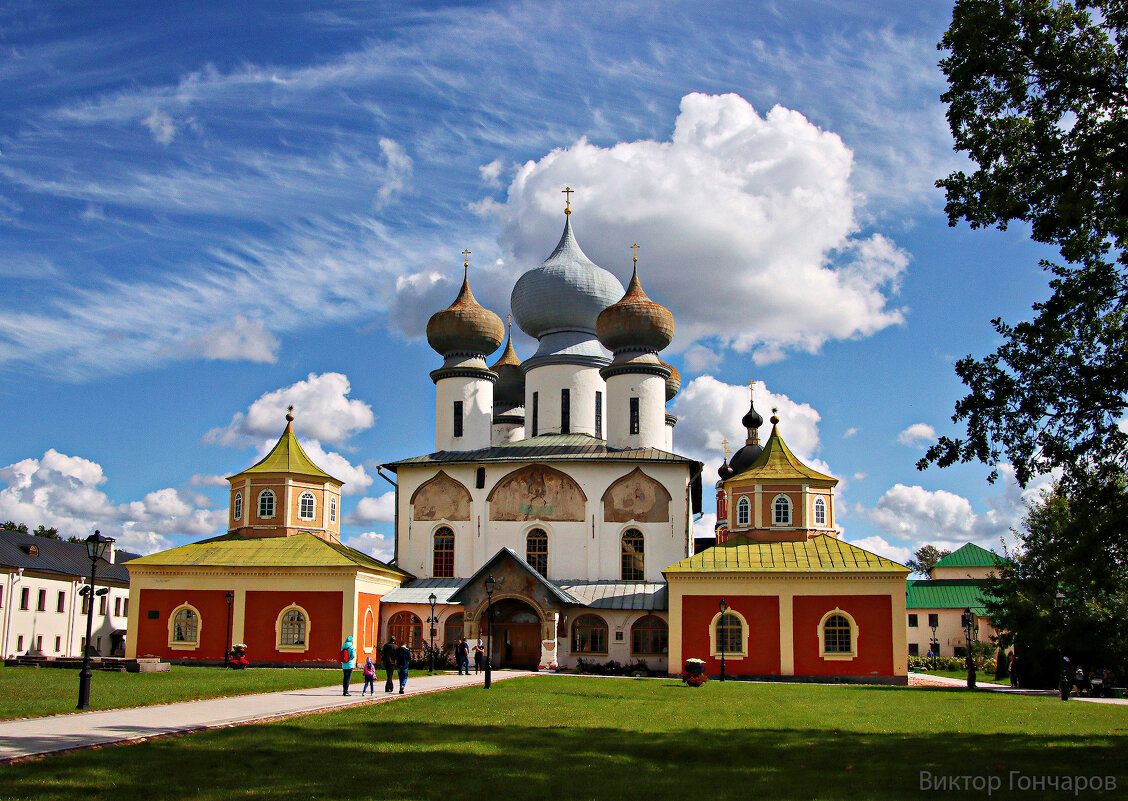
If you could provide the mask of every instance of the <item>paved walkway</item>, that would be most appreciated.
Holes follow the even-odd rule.
[[[144,707],[89,712],[5,721],[0,721],[0,765],[15,759],[117,743],[137,741],[152,737],[256,722],[294,715],[396,700],[420,694],[483,684],[484,674],[465,676],[447,674],[410,678],[405,695],[382,693],[383,682],[379,680],[377,696],[361,696],[356,684],[350,696],[342,696],[340,685],[194,701]],[[493,672],[493,681],[533,674],[528,671],[505,670]]]
[[[1008,694],[1021,695],[1032,695],[1052,697],[1059,697],[1058,690],[1026,689],[1013,688],[1009,685],[996,684],[977,681],[977,688],[984,690]],[[966,687],[966,679],[958,679],[924,673],[910,673],[910,676],[916,676],[926,679],[931,683],[950,686]],[[1116,705],[1128,705],[1128,699],[1120,698],[1094,698],[1071,695],[1069,700]]]

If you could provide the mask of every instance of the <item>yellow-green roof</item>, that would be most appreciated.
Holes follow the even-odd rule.
[[[909,569],[891,560],[825,534],[800,542],[757,542],[744,535],[738,535],[675,563],[663,571],[665,575],[695,573],[853,573],[857,572],[910,573]]]
[[[342,544],[328,542],[312,534],[304,533],[286,537],[256,538],[243,538],[236,534],[227,534],[142,557],[127,563],[127,566],[289,567],[357,567],[395,575],[410,576],[405,572]]]
[[[819,472],[803,464],[788,448],[778,431],[778,425],[773,425],[772,431],[760,456],[747,470],[728,479],[726,485],[736,481],[805,479],[830,482],[832,485],[837,484],[837,479]]]
[[[250,473],[288,473],[325,478],[343,485],[341,481],[326,473],[313,462],[301,447],[293,431],[292,424],[288,419],[286,428],[274,448],[261,460],[250,468],[230,477],[229,481]]]

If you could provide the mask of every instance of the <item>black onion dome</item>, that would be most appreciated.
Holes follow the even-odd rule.
[[[726,459],[718,470],[721,480],[726,480],[734,475],[735,473]]]
[[[680,372],[673,366],[659,359],[660,364],[670,370],[670,376],[666,379],[665,392],[665,398],[667,402],[671,401],[678,393],[681,387],[681,379]]]
[[[494,352],[502,342],[505,330],[500,317],[477,303],[469,287],[468,278],[464,276],[464,281],[457,297],[450,307],[432,315],[427,324],[427,336],[430,346],[444,357],[457,353],[463,353],[483,356]]]
[[[738,450],[732,457],[729,463],[730,468],[734,475],[741,473],[750,468],[756,461],[763,452],[763,447],[757,443],[752,444],[747,444]]]
[[[596,330],[600,343],[613,352],[634,349],[659,351],[668,346],[674,335],[675,325],[672,313],[665,307],[651,300],[642,289],[636,269],[624,295],[620,300],[602,311],[597,318]]]
[[[504,351],[498,361],[490,366],[490,370],[498,375],[498,379],[494,386],[494,406],[511,408],[524,405],[525,385],[525,377],[521,365],[521,361],[516,354],[512,344],[512,335],[510,327]]]
[[[756,411],[753,403],[750,403],[750,408],[748,412],[741,420],[742,425],[747,429],[757,429],[761,427],[764,421],[761,415]]]

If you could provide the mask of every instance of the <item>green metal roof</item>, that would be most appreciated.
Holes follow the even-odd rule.
[[[453,463],[519,462],[546,460],[560,461],[593,459],[634,462],[659,462],[685,464],[700,464],[691,459],[653,448],[627,449],[610,449],[604,440],[586,434],[549,434],[526,439],[498,446],[472,451],[443,451],[384,464],[393,471],[402,466]]]
[[[128,565],[149,566],[280,567],[358,567],[397,576],[410,576],[403,571],[339,543],[330,543],[312,534],[304,533],[287,537],[245,538],[235,534],[227,534],[132,560]]]
[[[909,574],[909,569],[889,559],[877,555],[824,533],[802,542],[757,542],[741,534],[679,561],[664,570],[663,574],[710,573],[841,573],[872,572]]]
[[[765,480],[807,479],[828,482],[832,485],[837,484],[837,479],[819,472],[803,464],[790,450],[779,433],[777,424],[773,428],[761,454],[748,469],[730,478],[725,482],[726,486],[736,481]]]
[[[971,579],[959,579],[941,580],[926,579],[908,581],[906,591],[906,609],[959,609],[970,608],[980,615],[985,614],[985,603],[981,580]]]
[[[290,473],[329,479],[340,484],[344,483],[325,472],[314,463],[301,447],[293,431],[292,424],[288,419],[285,430],[276,445],[264,458],[254,465],[228,479],[233,480],[247,474],[260,473]]]
[[[968,543],[937,561],[934,567],[995,567],[1002,563],[1003,559],[996,554],[972,543]]]

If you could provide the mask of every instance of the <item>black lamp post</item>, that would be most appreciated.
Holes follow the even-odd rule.
[[[1054,606],[1059,618],[1059,623],[1063,637],[1061,659],[1061,674],[1059,682],[1059,688],[1060,696],[1062,701],[1067,701],[1069,696],[1071,685],[1068,668],[1068,663],[1065,655],[1064,646],[1064,613],[1066,596],[1059,589],[1054,598]]]
[[[967,647],[966,663],[967,667],[967,686],[970,690],[976,688],[975,666],[971,648],[974,628],[975,626],[975,616],[970,608],[965,608],[962,617],[962,622],[964,627]]]
[[[936,624],[931,625],[932,637],[930,645],[930,650],[933,655],[933,670],[936,670],[939,646],[936,636],[936,631],[938,627],[938,619]]]
[[[90,645],[92,634],[92,621],[95,593],[95,587],[96,569],[98,560],[103,558],[109,545],[116,541],[112,538],[103,537],[97,529],[92,535],[85,539],[88,555],[91,560],[91,571],[88,595],[87,624],[82,668],[80,672],[79,696],[77,709],[85,710],[90,708],[90,693],[91,675],[89,659]]]
[[[484,688],[489,689],[491,686],[491,672],[492,642],[491,638],[492,632],[492,595],[495,589],[496,581],[491,573],[485,581],[485,588],[487,596],[487,641],[485,663],[485,669]]]
[[[721,664],[720,681],[724,682],[726,678],[725,649],[726,644],[725,641],[725,618],[728,606],[726,601],[723,597],[719,602],[720,615],[718,623],[717,633],[718,645],[720,646]]]
[[[437,621],[435,613],[435,608],[437,601],[437,597],[433,591],[429,596],[428,600],[431,608],[431,614],[429,620],[430,646],[430,670],[433,675],[434,672],[434,646],[435,626]]]
[[[227,622],[226,647],[224,661],[224,668],[229,667],[229,658],[231,653],[232,621],[233,613],[234,593],[229,590],[225,595],[225,599],[227,606]]]

